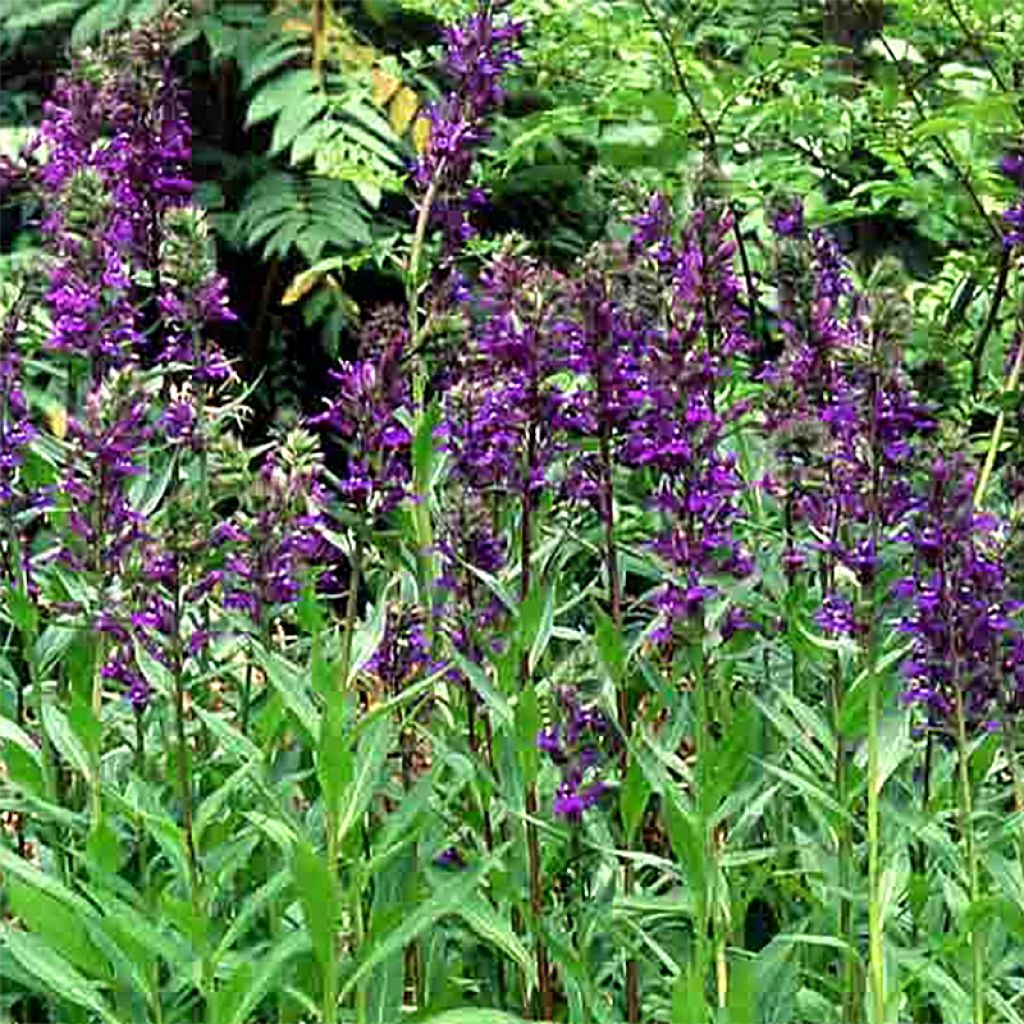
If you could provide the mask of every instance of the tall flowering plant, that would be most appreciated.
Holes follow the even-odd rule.
[[[900,580],[896,592],[910,604],[900,628],[913,639],[913,651],[902,667],[906,685],[904,700],[922,708],[932,728],[956,730],[956,714],[962,714],[969,731],[1002,728],[1024,699],[1024,636],[1018,620],[1019,603],[1013,599],[1003,560],[1007,537],[1005,527],[994,514],[975,510],[973,496],[976,478],[961,456],[938,458],[932,463],[927,495],[916,505],[904,537],[913,551],[912,574]]]
[[[470,217],[471,210],[486,201],[482,189],[469,187],[475,152],[488,137],[487,118],[504,100],[502,77],[507,67],[520,61],[516,48],[522,34],[522,24],[498,14],[499,4],[481,3],[476,11],[460,23],[446,28],[444,33],[445,53],[442,70],[451,80],[452,86],[441,99],[428,107],[426,118],[429,129],[425,150],[414,166],[413,178],[423,197],[421,208],[422,232],[428,223],[440,228],[447,257],[454,256],[475,233]]]
[[[653,547],[669,569],[669,580],[655,598],[661,618],[653,638],[669,642],[678,630],[697,623],[702,631],[706,602],[717,593],[716,576],[746,577],[753,570],[751,556],[733,530],[740,512],[736,499],[741,486],[736,460],[726,443],[727,433],[745,412],[745,405],[729,399],[726,388],[735,359],[747,351],[746,314],[740,302],[740,287],[733,270],[732,213],[709,206],[696,210],[678,242],[673,241],[671,219],[663,200],[656,198],[636,225],[633,243],[645,259],[653,261],[667,296],[648,336],[646,393],[623,450],[625,462],[651,472],[651,501],[665,524]]]

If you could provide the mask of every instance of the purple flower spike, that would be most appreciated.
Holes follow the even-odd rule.
[[[955,708],[958,691],[970,726],[986,731],[1007,712],[1020,710],[1024,703],[1024,634],[1017,619],[1018,606],[1009,599],[1007,575],[1002,561],[1006,535],[1002,524],[974,510],[974,479],[961,455],[949,460],[937,459],[932,469],[930,492],[915,511],[906,534],[915,556],[915,570],[912,579],[900,581],[899,594],[908,596],[911,603],[900,628],[913,638],[912,654],[902,667],[907,684],[904,701],[923,705],[933,722],[943,723]]]
[[[420,190],[432,196],[431,218],[442,228],[447,256],[453,256],[475,233],[469,218],[470,211],[484,204],[486,198],[479,188],[467,189],[475,152],[487,138],[486,118],[504,99],[501,79],[507,67],[520,61],[515,49],[523,29],[518,22],[496,19],[492,4],[481,4],[479,10],[460,24],[445,31],[446,52],[444,68],[453,81],[453,88],[439,101],[428,108],[426,114],[429,130],[426,150],[413,167],[413,177]]]

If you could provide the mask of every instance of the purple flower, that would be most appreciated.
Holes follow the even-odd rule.
[[[68,420],[68,438],[71,450],[62,489],[69,500],[63,549],[67,559],[108,579],[114,579],[146,536],[144,516],[133,503],[130,491],[132,480],[144,472],[144,449],[153,432],[147,418],[151,399],[130,370],[116,372],[88,393],[83,413]]]
[[[100,673],[104,679],[121,687],[124,698],[136,712],[141,712],[148,706],[151,696],[151,688],[137,667],[133,650],[129,643],[119,643],[114,647]]]
[[[893,332],[899,321],[892,308],[893,298],[883,289],[868,297],[856,294],[835,241],[816,231],[808,239],[796,239],[784,252],[787,262],[780,264],[780,301],[786,302],[786,348],[780,360],[766,372],[766,427],[774,442],[784,531],[783,568],[791,586],[802,567],[816,555],[816,578],[822,582],[821,605],[815,620],[828,634],[853,635],[858,631],[851,596],[840,591],[838,567],[848,568],[867,597],[880,570],[883,545],[896,537],[915,502],[913,479],[919,459],[920,441],[933,427],[930,416],[914,397],[899,357],[904,339]],[[801,544],[796,530],[807,523],[816,538],[812,544]]]
[[[537,735],[537,745],[559,769],[561,778],[552,807],[553,814],[578,824],[584,811],[596,805],[608,787],[602,777],[603,755],[614,753],[615,741],[604,715],[593,706],[581,703],[577,691],[569,686],[557,690],[556,701],[560,721],[544,728]]]
[[[367,670],[375,675],[390,694],[398,694],[411,682],[437,668],[432,658],[421,618],[414,609],[402,608],[388,608],[384,635],[377,649],[367,664]]]
[[[1006,226],[1004,230],[1004,246],[1011,247],[1024,244],[1024,151],[1017,150],[1004,156],[998,166],[1001,172],[1016,183],[1020,192],[1016,201],[1003,213],[1003,219]]]
[[[798,198],[794,198],[789,205],[779,209],[773,214],[771,223],[774,233],[782,238],[803,238],[805,233],[804,224],[804,211],[802,201]]]
[[[911,601],[900,628],[914,639],[911,656],[902,667],[907,686],[904,701],[924,705],[933,721],[946,721],[960,698],[969,724],[984,729],[987,722],[1021,706],[1024,695],[1024,635],[1016,618],[1018,605],[1010,600],[1003,561],[1004,537],[1002,525],[992,516],[975,512],[973,500],[974,479],[961,455],[950,459],[939,458],[933,463],[928,493],[915,510],[905,535],[914,553],[914,576],[901,581],[898,593]]]
[[[514,21],[496,19],[493,5],[481,3],[478,11],[445,31],[446,52],[444,69],[453,81],[453,88],[439,101],[429,106],[426,113],[429,133],[425,151],[414,166],[413,176],[418,188],[432,196],[431,216],[434,223],[441,226],[449,256],[457,250],[475,233],[469,221],[469,212],[485,200],[479,188],[466,190],[475,151],[487,137],[486,118],[502,102],[504,95],[500,82],[506,68],[520,59],[515,50],[523,27]]]
[[[439,867],[450,870],[460,870],[466,867],[466,863],[464,858],[456,846],[449,846],[444,849],[435,856],[434,863]]]
[[[245,613],[256,627],[266,626],[275,612],[297,600],[305,583],[312,583],[318,570],[336,555],[333,547],[324,536],[326,494],[320,481],[321,461],[314,439],[301,429],[292,431],[280,440],[275,451],[264,457],[248,494],[232,519],[217,524],[211,532],[210,541],[218,568],[201,582],[202,593],[221,587],[223,607]]]
[[[348,446],[348,463],[341,479],[341,493],[345,502],[381,515],[395,508],[411,493],[411,436],[404,422],[412,417],[412,394],[404,363],[408,329],[395,309],[386,306],[369,319],[362,335],[361,346],[362,358],[344,364],[329,373],[337,387],[325,410],[310,420],[311,425],[328,429],[339,436]]]
[[[825,597],[819,610],[815,616],[815,620],[826,633],[843,636],[853,636],[857,631],[857,624],[853,606],[849,598],[839,594],[833,593]]]
[[[661,206],[633,239],[639,261],[636,273],[653,272],[656,285],[669,293],[660,316],[652,317],[644,331],[644,376],[628,383],[630,398],[639,408],[630,418],[621,461],[650,474],[652,506],[661,514],[664,526],[652,547],[669,569],[670,579],[655,599],[661,618],[652,638],[668,642],[677,626],[702,617],[706,601],[717,593],[716,577],[742,578],[752,570],[752,560],[733,530],[739,514],[737,498],[742,486],[733,454],[726,449],[725,436],[746,410],[726,396],[732,360],[749,350],[746,313],[740,301],[741,289],[734,272],[731,213],[711,207],[695,211],[678,243],[673,240],[668,215]],[[661,236],[654,235],[654,224],[660,224]]]
[[[723,641],[728,641],[740,633],[752,632],[757,629],[756,625],[751,621],[743,607],[731,606],[728,610],[721,624],[720,631]]]
[[[1024,186],[1024,152],[1017,151],[1004,155],[1001,159],[998,166],[1001,173],[1020,185]]]
[[[554,340],[557,324],[547,301],[556,291],[556,281],[533,262],[501,256],[485,269],[466,313],[469,338],[445,395],[444,417],[439,434],[451,460],[453,478],[474,495],[512,493],[533,502],[546,483],[548,471],[556,451],[555,433],[564,404],[562,392],[554,380],[561,366]]]
[[[21,481],[21,470],[25,452],[38,433],[31,421],[22,378],[22,355],[17,342],[23,311],[17,303],[7,314],[0,329],[0,505],[9,508],[14,503],[31,504],[32,495],[24,491]]]

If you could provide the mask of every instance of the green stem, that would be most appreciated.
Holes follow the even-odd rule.
[[[339,826],[337,809],[327,809],[325,826],[326,832],[326,850],[325,857],[328,876],[332,886],[336,883],[338,868],[338,860],[337,839]],[[322,1014],[323,1024],[337,1024],[337,976],[334,961],[324,970],[323,987],[323,1005]],[[332,946],[336,939],[332,929]]]
[[[1002,407],[997,416],[984,462],[975,491],[974,503],[977,508],[982,505],[998,454],[1006,419],[1006,410]],[[1019,385],[1024,364],[1024,334],[1018,340],[1017,351],[1008,377],[1002,389],[1003,395],[1016,391]]]
[[[443,158],[439,163],[436,171],[428,186],[419,208],[406,270],[406,285],[410,334],[410,340],[416,343],[419,326],[419,284],[421,259],[431,214],[445,169],[446,162]],[[425,388],[425,375],[421,364],[418,360],[413,377],[414,397],[418,414],[422,411],[423,395]]]
[[[711,874],[711,852],[708,838],[707,787],[706,782],[707,752],[708,700],[705,670],[703,624],[699,623],[695,631],[696,637],[692,648],[694,679],[694,740],[696,795],[695,804],[698,834],[702,845],[702,859],[706,865],[705,878]],[[704,892],[697,893],[696,934],[696,974],[704,985],[710,961],[709,952],[709,935],[712,929],[713,902],[709,885],[705,883]],[[716,989],[720,985],[716,974]]]
[[[872,1012],[872,1024],[883,1024],[885,1017],[885,982],[883,922],[881,898],[880,796],[881,792],[879,731],[880,727],[880,690],[874,655],[874,637],[869,635],[868,644],[868,786],[867,831],[869,870],[868,890],[869,936],[869,983]]]
[[[541,932],[544,905],[541,856],[538,832],[534,821],[539,809],[536,785],[534,781],[526,787],[525,801],[527,817],[526,826],[530,904],[530,908],[535,940],[535,955],[538,979],[538,997],[537,1018],[551,1020],[554,1012],[554,1000],[550,977],[547,950]],[[519,591],[520,607],[524,606],[530,593],[532,582],[533,502],[528,486],[524,484],[520,504],[520,570]],[[537,440],[535,422],[531,421],[527,441],[526,464],[526,480],[529,480],[536,457]],[[524,692],[532,683],[529,662],[529,652],[525,650],[520,655],[519,678],[520,690]],[[531,409],[536,408],[536,396],[532,395]]]
[[[615,539],[615,500],[610,425],[603,423],[600,432],[599,441],[605,496],[603,513],[606,568],[608,577],[609,607],[613,626],[618,636],[622,634],[622,590]],[[626,962],[626,979],[625,992],[628,1024],[640,1024],[641,1000],[639,988],[639,968],[635,957],[629,956]],[[624,737],[628,737],[631,729],[632,711],[627,681],[624,677],[618,681],[617,701],[620,724]],[[632,859],[627,859],[623,867],[623,894],[628,901],[635,891],[635,867]],[[620,762],[620,777],[624,782],[629,770],[628,746],[623,744]],[[623,845],[628,851],[631,837],[625,833],[625,819],[623,818]],[[598,392],[603,391],[604,381],[598,365]]]
[[[418,351],[420,344],[419,301],[421,260],[432,211],[446,167],[446,161],[441,159],[420,204],[406,268],[405,279],[410,343],[414,348],[412,379],[414,410],[414,438],[420,437],[426,414],[426,367]],[[414,499],[413,516],[417,547],[417,572],[420,603],[426,613],[424,629],[428,643],[432,645],[434,636],[433,619],[433,604],[430,593],[433,580],[433,532],[428,499],[428,481],[421,479],[420,468],[414,467],[413,493]]]
[[[363,915],[362,892],[362,885],[358,884],[361,880],[357,878],[357,883],[352,886],[352,904],[351,909],[354,946],[354,951],[357,956],[365,941],[365,924]],[[356,988],[354,998],[355,1002],[356,1024],[367,1024],[369,1019],[368,1002],[368,995],[364,983],[360,982]]]
[[[181,498],[180,458],[176,453],[173,457],[170,491],[169,521],[170,545],[176,566],[173,584],[173,616],[170,640],[170,663],[174,701],[175,744],[177,749],[177,782],[182,812],[182,828],[184,836],[189,877],[189,887],[193,913],[197,922],[202,921],[204,908],[201,874],[194,833],[194,807],[186,726],[185,696],[186,684],[181,633],[182,613],[182,591],[180,573],[182,550],[178,502]],[[209,955],[207,939],[204,933],[201,963],[201,993],[205,1000],[212,992],[213,970]],[[199,1006],[200,1013],[202,1008],[202,999]]]
[[[358,591],[361,579],[362,565],[362,537],[357,533],[350,568],[350,577],[345,609],[344,630],[341,663],[339,673],[339,688],[343,690],[347,689],[351,665],[352,648],[358,604]]]
[[[148,841],[144,821],[140,814],[137,825],[137,858],[139,885],[143,892],[147,909],[151,915],[156,911],[149,883]],[[142,709],[136,708],[134,712],[135,724],[135,769],[138,780],[145,785],[146,777],[145,732]],[[163,1012],[160,988],[160,970],[159,963],[154,961],[150,969],[151,1002],[154,1024],[163,1024]]]
[[[959,797],[961,831],[964,842],[971,909],[975,910],[981,894],[979,866],[973,824],[973,797],[970,776],[969,751],[963,695],[958,678],[954,678],[953,688],[957,734]],[[975,919],[971,926],[972,968],[972,1024],[984,1024],[985,1017],[984,968],[984,935],[979,921]]]

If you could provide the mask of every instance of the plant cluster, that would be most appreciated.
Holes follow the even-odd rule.
[[[1020,338],[1008,351],[1003,401],[978,467],[906,364],[912,317],[890,264],[859,282],[834,237],[788,195],[765,210],[772,254],[752,271],[749,235],[723,190],[711,136],[689,203],[655,192],[616,236],[557,268],[508,239],[477,258],[478,161],[527,30],[498,4],[484,3],[445,35],[448,91],[433,104],[409,185],[417,214],[403,262],[405,302],[367,316],[356,357],[338,365],[322,411],[254,450],[239,441],[246,393],[212,338],[234,314],[189,177],[191,125],[169,59],[175,18],[107,38],[59,81],[22,174],[47,200],[45,278],[4,294],[0,387],[2,789],[3,1007],[14,1020],[263,1021],[595,1022],[984,1021],[1024,1019],[1024,785],[1020,780],[1024,670],[1018,452],[1002,442],[1024,361]],[[1009,206],[1000,239],[1014,276],[1021,256],[1020,206]],[[1020,183],[1020,158],[1012,152],[1001,171]]]

